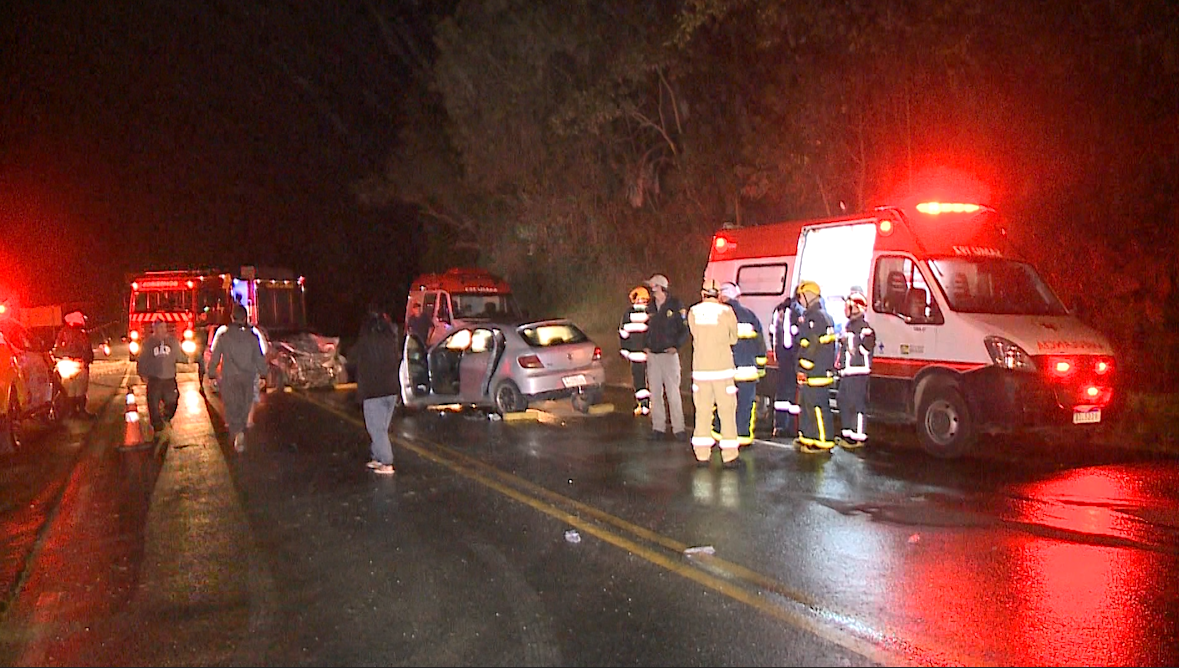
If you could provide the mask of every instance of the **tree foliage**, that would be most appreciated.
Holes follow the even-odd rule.
[[[461,0],[436,24],[417,98],[402,102],[407,117],[387,170],[362,184],[358,193],[369,202],[409,201],[448,243],[478,247],[482,261],[526,282],[548,303],[567,305],[591,283],[615,293],[654,269],[694,283],[705,260],[705,240],[722,223],[755,224],[777,218],[827,215],[894,200],[921,187],[930,168],[953,168],[973,175],[986,189],[976,194],[1005,211],[1016,234],[1071,301],[1087,302],[1092,314],[1109,317],[1102,295],[1116,294],[1151,324],[1175,323],[1179,245],[1172,230],[1179,212],[1175,188],[1179,118],[1179,10],[1164,0],[1078,0],[1066,6],[1010,0],[673,0],[637,4],[628,0]]]

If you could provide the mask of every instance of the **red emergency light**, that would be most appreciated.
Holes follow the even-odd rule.
[[[937,215],[943,213],[975,213],[981,208],[979,204],[968,203],[921,202],[915,207],[918,212],[930,215]]]
[[[723,253],[735,248],[736,243],[722,235],[717,235],[714,239],[713,245],[716,252]]]

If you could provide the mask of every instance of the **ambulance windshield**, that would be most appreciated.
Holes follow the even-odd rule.
[[[954,257],[930,260],[929,265],[942,288],[952,310],[965,313],[1016,315],[1067,315],[1068,310],[1030,264],[999,258],[972,258]]]
[[[520,312],[511,294],[493,294],[479,293],[469,294],[458,293],[451,295],[455,317],[462,319],[477,318],[496,319],[512,321],[520,317]]]

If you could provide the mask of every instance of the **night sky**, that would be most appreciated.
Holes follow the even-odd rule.
[[[415,269],[407,259],[409,220],[405,213],[361,210],[349,192],[353,182],[380,168],[392,145],[405,72],[367,4],[321,1],[290,3],[184,2],[143,0],[95,2],[17,1],[0,8],[0,79],[5,93],[0,118],[0,290],[14,291],[28,304],[92,299],[99,311],[119,302],[125,272],[156,268],[243,265],[285,266],[306,275],[312,321],[335,323],[374,298],[393,305]]]

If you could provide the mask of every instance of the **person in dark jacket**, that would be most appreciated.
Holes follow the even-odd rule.
[[[846,449],[853,449],[863,446],[868,437],[866,430],[867,396],[869,379],[874,351],[877,344],[875,333],[866,320],[868,301],[863,292],[853,287],[845,301],[845,315],[849,318],[837,343],[837,363],[839,379],[837,387],[837,402],[842,428],[840,445]]]
[[[233,308],[231,324],[215,336],[207,373],[210,380],[219,380],[219,389],[225,408],[225,420],[236,452],[245,452],[245,434],[258,380],[267,372],[267,363],[258,337],[247,323],[247,310],[239,304]]]
[[[687,324],[687,311],[680,301],[669,293],[669,283],[667,277],[657,273],[646,281],[652,297],[647,309],[649,317],[645,345],[648,387],[650,391],[652,431],[648,437],[652,440],[663,440],[666,436],[668,412],[670,416],[671,429],[675,440],[684,442],[688,439],[683,412],[681,389],[681,363],[679,351],[688,341],[690,334]]]
[[[637,416],[650,414],[650,392],[647,386],[646,355],[644,351],[648,318],[647,307],[650,300],[650,294],[646,286],[638,286],[629,293],[629,305],[623,315],[618,330],[620,341],[620,352],[630,365],[636,405],[633,412]]]
[[[787,437],[791,439],[796,438],[795,416],[799,415],[800,409],[797,403],[798,387],[796,376],[799,324],[803,314],[803,308],[798,301],[797,296],[793,295],[785,299],[776,306],[771,317],[771,326],[769,332],[769,347],[774,351],[777,369],[774,409],[775,420],[772,438]]]
[[[187,357],[181,349],[180,342],[169,330],[168,324],[162,320],[157,320],[152,323],[152,334],[143,343],[142,350],[137,360],[137,374],[146,381],[146,393],[150,420],[154,433],[153,441],[159,442],[165,438],[165,429],[169,429],[170,422],[177,410],[179,398],[177,382],[177,364],[187,362]]]
[[[401,358],[401,348],[396,330],[386,313],[370,310],[357,341],[348,355],[356,365],[357,398],[362,401],[365,425],[371,439],[370,450],[371,458],[367,466],[378,474],[389,475],[394,473],[392,445],[389,438],[388,430],[400,396],[399,369]]]
[[[78,416],[88,418],[95,416],[87,411],[87,396],[90,374],[89,370],[94,358],[94,354],[90,339],[90,335],[86,328],[86,317],[79,311],[73,311],[64,316],[64,325],[56,336],[53,348],[53,356],[60,358],[68,358],[78,361],[81,366],[76,376],[68,385],[70,398],[73,404],[72,409]]]
[[[800,453],[829,453],[834,446],[834,423],[829,398],[830,387],[834,382],[836,354],[836,336],[831,318],[824,309],[819,285],[815,281],[803,280],[796,291],[805,310],[799,327],[797,369],[801,410],[799,418],[799,436],[797,440]]]

